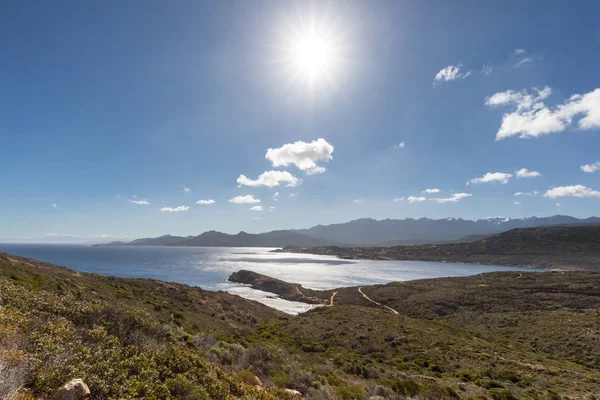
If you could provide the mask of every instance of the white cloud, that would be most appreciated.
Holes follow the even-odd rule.
[[[255,206],[252,207],[248,209],[251,211],[263,211],[263,207],[259,205]]]
[[[517,201],[516,201],[512,203],[515,205],[518,206],[522,205],[521,204],[521,202]]]
[[[560,203],[556,203],[556,207],[560,207],[563,205]]]
[[[455,66],[450,65],[444,68],[437,73],[434,79],[434,87],[436,84],[436,82],[446,82],[455,80],[460,79],[464,79],[471,75],[472,71],[468,71],[464,73],[460,72],[462,66],[461,62]]]
[[[317,166],[308,170],[306,170],[306,174],[309,175],[313,175],[320,174],[326,172],[326,168]]]
[[[399,148],[404,148],[405,146],[405,142],[404,141],[400,142],[397,146]]]
[[[279,199],[279,192],[275,192],[272,199],[277,202]]]
[[[352,201],[354,202],[352,203],[359,204],[360,204],[364,201],[361,199],[356,199]]]
[[[253,217],[250,219],[257,221],[262,220],[262,217]]]
[[[251,195],[246,195],[244,196],[237,196],[229,200],[230,203],[239,204],[247,204],[260,203],[261,201],[262,200],[258,199]]]
[[[513,64],[513,68],[517,68],[523,65],[534,61],[534,59],[532,57],[528,57],[520,61],[514,65]]]
[[[422,202],[426,200],[426,198],[424,197],[409,196],[407,199],[408,202],[411,203]]]
[[[444,198],[433,198],[429,200],[435,201],[439,203],[453,202],[457,202],[462,199],[467,197],[471,197],[473,195],[469,193],[454,193],[456,194],[452,194],[450,197]]]
[[[240,175],[237,180],[237,183],[241,186],[249,186],[253,187],[262,186],[272,187],[280,185],[280,183],[287,183],[287,187],[295,187],[302,181],[286,171],[266,171],[259,175],[257,180],[252,180],[248,178],[244,175]]]
[[[320,138],[309,143],[301,141],[286,144],[279,148],[271,148],[267,149],[266,158],[271,162],[274,167],[293,165],[310,175],[326,172],[326,169],[317,165],[319,161],[327,162],[331,160],[334,147],[322,138]]]
[[[150,204],[148,200],[143,200],[139,199],[141,200],[128,200],[128,202],[133,204],[140,205],[148,205]]]
[[[215,204],[215,201],[211,199],[207,199],[209,200],[199,200],[195,203],[197,204],[202,205],[210,205]]]
[[[485,76],[489,75],[492,72],[493,68],[492,66],[484,64],[482,68],[481,73]]]
[[[180,185],[184,191],[184,192],[189,193],[191,189],[190,188],[183,185]]]
[[[526,52],[526,50],[519,48],[518,48],[514,50],[514,55],[518,55],[525,54]]]
[[[584,172],[588,173],[592,173],[598,170],[600,170],[600,161],[599,161],[592,164],[588,164],[580,166],[581,170]]]
[[[298,193],[293,193],[289,194],[289,197],[291,198],[296,197]]]
[[[503,115],[501,125],[496,135],[496,141],[517,135],[521,138],[531,138],[546,134],[562,132],[573,123],[574,117],[581,116],[577,124],[577,128],[583,130],[600,128],[600,88],[582,95],[577,94],[572,96],[562,104],[552,108],[548,107],[544,102],[552,93],[552,89],[546,86],[543,90],[536,89],[537,95],[530,94],[525,90],[518,92],[510,90],[492,95],[485,100],[485,104],[491,107],[513,105],[517,110]]]
[[[586,187],[582,185],[573,185],[571,186],[556,187],[547,191],[543,196],[548,198],[571,197],[577,197],[581,198],[586,197],[600,197],[600,192]]]
[[[400,197],[398,198],[394,198],[393,201],[395,202],[404,201],[405,199],[405,197]]]
[[[542,176],[540,175],[542,174],[536,171],[530,171],[526,168],[519,169],[521,170],[516,171],[516,177],[519,178],[530,178]]]
[[[440,193],[441,191],[440,189],[436,188],[430,188],[432,189],[427,189],[423,191],[422,192],[422,193],[431,194]]]
[[[482,183],[499,182],[502,184],[507,184],[510,178],[514,177],[512,174],[508,173],[495,172],[495,173],[488,172],[481,177],[472,179],[468,182],[476,184]]]
[[[189,210],[189,208],[190,207],[181,205],[182,206],[172,207],[164,207],[159,210],[162,212],[185,212]]]
[[[513,195],[516,196],[527,196],[532,197],[537,195],[539,193],[535,190],[531,192],[517,192]]]
[[[276,207],[275,206],[271,206],[269,209],[269,211],[272,211],[276,209]]]
[[[53,203],[52,206],[52,208],[57,208],[58,207],[57,204]]]

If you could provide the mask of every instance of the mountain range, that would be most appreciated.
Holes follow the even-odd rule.
[[[307,247],[332,245],[345,246],[386,246],[436,243],[469,242],[516,228],[526,228],[555,225],[600,223],[600,218],[594,217],[583,219],[560,215],[548,217],[534,217],[515,219],[498,217],[474,220],[467,220],[459,218],[432,219],[428,218],[412,219],[392,219],[378,220],[367,218],[359,219],[344,223],[325,225],[318,225],[308,229],[278,230],[257,234],[251,234],[242,231],[235,235],[214,231],[205,232],[197,236],[178,236],[166,235],[154,238],[137,239],[130,242],[111,242],[106,245],[165,246],[221,247],[272,247],[295,246]]]

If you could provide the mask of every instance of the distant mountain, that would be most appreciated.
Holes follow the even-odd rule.
[[[600,223],[600,218],[592,217],[585,219],[580,219],[568,216],[557,215],[552,217],[515,219],[498,217],[474,220],[466,220],[459,218],[433,219],[426,218],[416,219],[409,218],[401,220],[393,219],[380,220],[368,219],[360,219],[341,224],[319,225],[308,229],[294,230],[294,232],[320,240],[335,240],[342,243],[354,245],[384,245],[389,246],[400,245],[455,242],[473,235],[490,235],[517,228],[524,228],[555,225]]]
[[[109,246],[129,245],[142,246],[177,246],[200,247],[282,247],[291,245],[295,246],[310,247],[324,245],[340,245],[340,242],[323,239],[316,239],[287,230],[274,231],[258,234],[250,234],[242,231],[234,235],[219,232],[212,230],[196,236],[183,237],[167,235],[155,238],[148,238],[138,239],[128,243],[118,242],[108,243]]]
[[[212,230],[199,235],[186,237],[166,235],[154,238],[144,238],[125,243],[121,241],[107,244],[112,246],[125,245],[149,246],[232,247],[280,247],[289,246],[304,247],[327,246],[386,246],[469,242],[491,235],[517,228],[526,228],[555,225],[600,223],[600,218],[592,217],[585,219],[557,215],[552,217],[515,219],[497,217],[477,220],[466,220],[458,218],[434,219],[425,218],[417,219],[387,220],[360,219],[341,224],[319,225],[309,229],[293,230],[279,230],[256,234],[250,234],[243,231],[233,235]]]

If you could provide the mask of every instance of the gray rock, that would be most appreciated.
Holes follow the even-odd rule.
[[[84,400],[89,398],[91,393],[87,385],[80,379],[74,379],[64,384],[61,388],[57,390],[51,398],[51,400]]]

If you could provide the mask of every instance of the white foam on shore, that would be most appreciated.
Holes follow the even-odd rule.
[[[311,309],[311,305],[306,303],[290,301],[281,298],[275,294],[254,289],[248,286],[239,284],[224,283],[219,285],[221,290],[224,290],[232,294],[237,295],[246,299],[257,301],[270,307],[291,315],[297,315]]]

